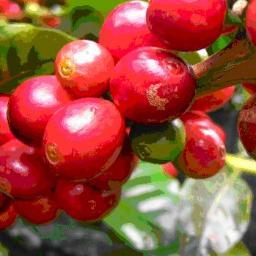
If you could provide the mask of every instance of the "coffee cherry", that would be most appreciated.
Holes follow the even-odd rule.
[[[14,138],[14,137],[9,128],[9,125],[7,119],[7,107],[9,99],[9,96],[1,94],[0,95],[0,145],[4,144],[5,143]]]
[[[15,200],[14,205],[16,210],[20,216],[31,223],[36,224],[45,224],[51,222],[56,219],[56,218],[58,214],[58,208],[56,203],[52,196],[46,195],[48,196],[42,196],[28,200],[18,199]]]
[[[92,186],[96,187],[97,189],[104,190],[119,189],[121,185],[125,183],[129,178],[132,172],[135,168],[138,161],[131,149],[130,143],[128,138],[126,138],[123,149],[122,150],[116,161],[111,165],[112,166],[100,175],[93,179],[89,181],[89,185]]]
[[[256,18],[255,20],[256,14],[256,0],[251,0],[248,5],[246,15],[246,29],[248,38],[249,38],[254,45],[256,45]]]
[[[64,88],[76,98],[85,97],[96,97],[100,96],[107,91],[108,87],[108,82],[114,67],[114,61],[110,53],[102,46],[92,41],[86,40],[79,40],[66,44],[60,51],[57,56],[55,63],[55,69],[56,75]]]
[[[35,148],[27,146],[17,139],[13,139],[8,142],[4,144],[0,147],[1,150],[0,155],[3,154],[14,152],[16,152],[21,149],[25,151],[27,152],[25,153],[29,153],[33,154],[36,150]]]
[[[56,197],[60,207],[70,216],[75,219],[79,221],[86,221],[88,222],[97,221],[103,218],[107,214],[116,206],[118,201],[120,197],[120,191],[107,191],[101,192],[92,188],[86,184],[80,183],[76,184],[71,182],[59,181],[57,185],[56,192]]]
[[[187,0],[151,0],[147,12],[147,20],[148,26],[151,31],[159,36],[164,40],[168,41],[171,49],[181,51],[193,51],[208,47],[211,44],[221,35],[223,29],[225,17],[227,10],[227,5],[225,0],[193,0],[195,1]]]
[[[150,125],[150,126],[134,124],[132,127],[130,135],[133,150],[140,159],[149,162],[162,164],[175,160],[178,155],[180,154],[184,147],[185,141],[185,133],[183,125],[179,119],[162,124],[158,125]]]
[[[42,23],[47,26],[49,27],[56,28],[61,24],[61,19],[59,17],[51,15],[47,16],[42,17]]]
[[[4,15],[6,18],[11,19],[18,19],[22,18],[23,14],[23,12],[19,5],[18,4],[8,0],[1,0],[0,3],[0,14]]]
[[[62,177],[77,180],[93,178],[109,168],[117,158],[121,150],[123,144],[125,133],[125,129],[124,120],[115,106],[109,101],[97,98],[87,98],[74,101],[54,114],[46,126],[44,140],[44,148],[47,159],[55,172]]]
[[[206,112],[210,112],[215,111],[224,106],[232,97],[235,91],[235,86],[231,86],[226,88],[201,96],[197,98],[196,99],[190,108],[190,110],[196,110]]]
[[[213,129],[220,137],[225,144],[226,140],[226,135],[223,129],[219,125],[212,121],[210,117],[206,114],[204,112],[196,111],[189,111],[185,113],[179,118],[183,121],[188,134],[189,132],[191,124],[192,126],[196,124],[196,125],[205,127]]]
[[[45,127],[50,117],[61,107],[70,101],[70,98],[66,91],[62,88],[55,76],[39,76],[27,80],[20,85],[10,97],[8,111],[8,118],[11,129],[17,138],[27,144],[31,144],[37,146],[41,145],[43,135]]]
[[[159,48],[151,47],[144,47],[133,51],[128,54],[119,61],[114,70],[110,83],[111,94],[115,103],[123,114],[126,117],[136,122],[145,124],[154,123],[161,123],[170,119],[174,119],[183,113],[189,106],[195,94],[195,88],[196,84],[192,74],[186,64],[180,59],[168,51]]]
[[[213,176],[222,169],[225,163],[225,147],[224,143],[220,137],[211,127],[207,128],[202,126],[195,125],[190,127],[189,133],[187,133],[186,145],[180,157],[179,161],[179,165],[184,174],[190,177],[199,179],[206,178]]]
[[[0,147],[0,190],[14,197],[23,198],[29,198],[33,197],[50,190],[54,184],[54,180],[52,176],[48,171],[46,166],[43,163],[41,159],[36,152],[36,151],[25,145],[19,147],[14,151],[3,151]]]
[[[3,207],[0,210],[0,230],[2,230],[6,229],[10,227],[15,223],[17,215],[17,213],[15,209],[12,201],[10,199],[7,204]]]
[[[148,3],[141,1],[130,1],[119,5],[108,15],[101,29],[99,38],[99,42],[109,50],[116,61],[120,59],[129,52],[139,47],[146,46],[154,46],[164,48],[166,47],[163,42],[160,41],[159,38],[149,31],[146,21],[146,12],[148,7]]]
[[[256,94],[256,84],[246,83],[244,83],[243,86],[247,91],[248,93],[252,94]]]
[[[168,176],[174,178],[172,177],[177,177],[178,173],[177,169],[174,166],[172,162],[168,162],[168,163],[162,165],[164,173]]]
[[[256,130],[256,114],[255,116],[256,110],[256,95],[253,95],[246,103],[242,108],[240,111],[238,118],[238,130],[240,139],[244,147],[249,155],[255,159],[256,159],[256,138],[255,134]]]

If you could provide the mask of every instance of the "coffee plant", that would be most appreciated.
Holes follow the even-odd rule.
[[[19,226],[44,240],[69,241],[68,229],[83,229],[104,224],[112,233],[105,232],[109,240],[121,240],[126,246],[127,254],[121,251],[101,255],[218,255],[250,255],[249,251],[241,241],[250,223],[253,194],[242,176],[244,173],[256,175],[256,1],[200,0],[101,1],[97,0],[0,0],[0,231],[11,232]],[[221,111],[228,104],[240,110],[237,122],[239,152],[231,154],[226,147],[229,134],[209,116],[213,111]],[[3,245],[0,255],[9,255]]]

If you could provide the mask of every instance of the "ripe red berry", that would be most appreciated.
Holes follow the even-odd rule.
[[[173,177],[177,177],[178,173],[177,169],[175,168],[172,162],[168,162],[168,163],[162,165],[164,173],[168,176]]]
[[[195,125],[188,127],[190,128],[189,133],[187,133],[186,145],[179,159],[180,163],[181,170],[188,176],[194,178],[206,178],[210,177],[214,175],[221,170],[225,163],[225,147],[224,143],[218,134],[211,127],[207,127],[199,126],[195,124]]]
[[[5,151],[0,148],[0,190],[14,197],[23,198],[29,198],[33,197],[50,190],[54,184],[54,180],[52,176],[48,171],[46,166],[43,163],[41,159],[37,154],[36,151],[25,145],[17,147],[15,151],[10,150]]]
[[[189,111],[185,113],[179,118],[183,121],[183,122],[187,131],[185,132],[189,133],[191,124],[192,125],[202,126],[204,127],[213,129],[220,137],[225,144],[226,140],[226,135],[223,129],[219,125],[212,121],[210,117],[206,114],[204,112],[196,111]]]
[[[242,108],[240,111],[238,118],[238,130],[240,139],[246,150],[248,154],[252,156],[255,160],[256,158],[256,138],[255,134],[256,130],[256,114],[255,116],[256,110],[256,95],[253,95],[246,103]]]
[[[23,14],[23,12],[19,5],[18,4],[8,0],[1,0],[0,3],[0,14],[3,14],[6,18],[11,19],[18,19],[22,18]]]
[[[61,23],[61,21],[60,17],[49,15],[50,16],[46,16],[42,17],[42,23],[47,26],[54,28],[58,27]]]
[[[40,147],[45,127],[50,117],[60,108],[70,101],[70,97],[57,80],[55,76],[39,76],[27,80],[20,85],[10,97],[8,108],[8,118],[11,129],[17,138],[27,144],[32,144]]]
[[[114,61],[110,53],[102,46],[92,41],[86,40],[78,40],[67,44],[61,49],[56,58],[55,65],[55,71],[56,75],[64,88],[68,90],[72,95],[78,98],[83,97],[96,97],[100,96],[107,91],[108,87],[108,82],[114,67]]]
[[[87,98],[76,100],[64,107],[52,116],[47,125],[45,130],[44,143],[44,149],[48,161],[57,174],[63,177],[76,180],[93,178],[111,166],[117,158],[121,150],[125,134],[125,127],[123,118],[113,103],[109,101],[97,98]]]
[[[232,97],[235,91],[235,86],[231,86],[226,88],[201,96],[197,98],[196,99],[190,108],[190,110],[195,110],[205,112],[210,112],[215,111],[220,108],[224,106]]]
[[[255,20],[256,14],[256,0],[251,0],[247,8],[246,17],[246,26],[247,34],[249,38],[254,45],[256,45],[256,18]]]
[[[147,12],[147,21],[149,29],[154,33],[160,36],[164,40],[168,41],[171,49],[182,51],[193,51],[208,47],[211,44],[221,35],[223,29],[225,17],[227,10],[226,0],[178,0],[151,0]]]
[[[244,83],[243,86],[250,94],[256,94],[256,84],[246,83]]]
[[[196,84],[192,74],[186,64],[179,58],[167,51],[159,48],[151,47],[144,47],[133,51],[128,54],[119,61],[114,70],[110,83],[111,94],[115,103],[123,114],[126,117],[136,122],[145,124],[152,123],[161,123],[170,119],[174,119],[183,113],[189,106],[195,94],[195,88]]]
[[[0,95],[0,145],[4,144],[5,143],[14,138],[14,137],[9,128],[9,125],[7,119],[7,107],[9,99],[9,96],[1,94]]]
[[[116,161],[111,165],[112,166],[100,175],[93,179],[89,181],[90,186],[93,186],[101,190],[109,190],[118,188],[128,180],[132,172],[135,168],[138,161],[138,160],[133,153],[128,139],[127,137],[122,150]]]
[[[28,221],[34,224],[45,224],[55,220],[58,214],[58,208],[56,202],[52,196],[46,195],[47,196],[42,196],[35,198],[29,200],[17,199],[14,201],[14,205],[16,210],[19,215]]]
[[[6,229],[10,227],[15,223],[17,215],[17,213],[14,207],[12,200],[9,200],[2,208],[1,206],[0,213],[0,230],[2,230]]]
[[[56,197],[60,207],[70,216],[75,219],[81,221],[97,221],[103,218],[107,214],[116,206],[118,201],[120,197],[120,191],[106,191],[102,192],[94,189],[87,185],[82,183],[74,183],[62,181],[59,181],[57,185],[56,192]]]
[[[116,61],[120,59],[129,52],[139,47],[146,46],[154,46],[164,48],[166,47],[163,42],[161,42],[159,38],[149,31],[146,21],[146,12],[148,7],[148,3],[141,1],[130,1],[119,5],[109,14],[104,23],[101,29],[99,38],[99,42],[109,50]]]

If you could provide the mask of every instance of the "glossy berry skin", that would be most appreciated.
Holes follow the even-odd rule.
[[[60,208],[64,210],[68,215],[75,219],[79,221],[93,222],[101,219],[107,214],[116,206],[120,196],[120,191],[107,191],[101,192],[92,188],[86,184],[80,183],[74,183],[63,181],[59,181],[57,185],[56,192],[56,197]]]
[[[15,222],[16,221],[17,213],[14,207],[12,200],[9,200],[5,206],[0,209],[0,230],[3,230],[8,228],[12,226]]]
[[[133,125],[130,133],[130,137],[133,151],[141,160],[149,162],[156,163],[160,164],[169,162],[175,160],[178,155],[180,154],[184,147],[185,143],[185,131],[182,122],[178,119],[171,121],[158,125],[141,125],[135,124]]]
[[[175,167],[172,162],[168,162],[168,163],[162,165],[164,173],[168,176],[174,178],[172,177],[177,177],[178,173],[177,169]]]
[[[212,176],[219,172],[225,164],[225,147],[224,143],[220,137],[213,129],[197,125],[189,126],[189,131],[187,134],[186,144],[184,149],[180,157],[179,161],[181,162],[180,167],[184,174],[190,177],[199,179],[208,178]]]
[[[19,215],[31,223],[39,225],[41,224],[45,224],[51,222],[56,219],[56,218],[58,214],[58,209],[57,204],[53,196],[49,196],[45,195],[47,196],[42,196],[28,200],[16,199],[14,203],[15,208]]]
[[[187,112],[183,114],[180,118],[183,122],[187,131],[188,134],[189,132],[190,126],[191,126],[195,125],[213,129],[220,137],[225,144],[226,140],[226,135],[222,127],[215,123],[208,115],[203,112],[197,111],[187,111]]]
[[[120,59],[125,55],[131,51],[139,47],[148,46],[154,46],[162,48],[166,48],[166,46],[157,36],[150,32],[147,26],[146,19],[146,12],[148,7],[148,3],[141,1],[130,1],[119,5],[108,15],[101,29],[99,36],[99,43],[106,47],[110,52],[116,61]]]
[[[247,92],[253,95],[254,94],[256,94],[256,84],[246,83],[244,83],[243,86],[246,90]]]
[[[45,127],[50,117],[60,108],[70,101],[70,97],[66,91],[62,87],[55,76],[39,76],[27,80],[17,87],[17,88],[10,98],[8,108],[8,118],[11,129],[17,138],[23,142],[30,145],[40,146],[41,144]]]
[[[231,86],[226,88],[225,88],[196,98],[194,102],[190,108],[190,110],[193,110],[205,112],[210,112],[215,111],[219,109],[225,105],[232,97],[235,91],[235,86]]]
[[[135,122],[145,124],[156,123],[162,123],[170,119],[174,119],[183,113],[189,106],[195,94],[195,80],[186,64],[180,59],[168,51],[159,48],[151,47],[144,47],[133,51],[128,54],[119,61],[114,70],[110,83],[110,89],[113,100],[125,117]]]
[[[8,0],[1,0],[0,5],[0,14],[4,15],[6,18],[11,19],[18,19],[22,18],[23,14],[22,10],[18,4]]]
[[[55,63],[55,71],[56,75],[64,88],[71,94],[76,98],[87,97],[98,97],[107,91],[109,79],[113,70],[114,66],[114,61],[110,53],[102,46],[92,41],[86,40],[77,40],[67,44],[61,49],[57,55]]]
[[[241,141],[248,154],[253,158],[256,159],[256,139],[255,135],[256,129],[256,118],[255,114],[256,108],[256,95],[253,95],[246,103],[242,108],[240,111],[238,118],[238,123],[237,121],[239,136]]]
[[[30,198],[41,194],[46,192],[50,190],[54,184],[54,179],[48,171],[47,167],[42,161],[40,156],[36,153],[36,151],[25,145],[18,148],[14,151],[10,150],[5,151],[0,149],[0,190],[14,197],[21,198]]]
[[[256,13],[256,0],[251,0],[248,5],[246,15],[246,29],[248,38],[249,38],[254,45],[256,45],[256,19],[255,21]]]
[[[9,96],[8,95],[0,94],[0,145],[4,144],[5,143],[14,138],[14,137],[10,130],[7,118],[7,109],[9,98]]]
[[[75,180],[85,180],[94,177],[109,168],[117,158],[121,150],[125,135],[125,126],[123,118],[114,104],[109,101],[97,98],[86,98],[74,101],[54,114],[46,126],[44,138],[44,150],[48,161],[50,165],[57,174],[64,178]]]
[[[147,23],[150,30],[157,35],[168,42],[171,49],[181,51],[193,51],[208,47],[211,44],[221,35],[223,29],[225,17],[227,10],[227,5],[225,0],[193,0],[195,1],[187,0],[151,0],[147,12]]]
[[[115,162],[107,170],[97,177],[89,181],[89,185],[94,187],[100,190],[112,190],[119,189],[121,185],[123,185],[129,178],[136,166],[138,161],[131,149],[131,146],[128,138],[126,138],[123,148],[120,154]]]

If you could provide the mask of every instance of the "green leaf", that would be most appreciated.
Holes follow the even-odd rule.
[[[65,44],[75,39],[66,34],[57,30],[41,28],[26,24],[10,24],[6,25],[0,26],[0,92],[9,92],[14,88],[22,81],[34,75],[51,74],[54,69],[54,61],[57,53]]]
[[[88,0],[67,0],[67,5],[70,6],[77,7],[87,5],[92,7],[96,10],[103,14],[105,17],[109,11],[110,11],[119,4],[125,2],[125,0],[116,0],[106,1]]]
[[[251,255],[247,248],[246,247],[241,241],[240,243],[239,243],[227,252],[223,254],[217,254],[217,256],[249,256]]]
[[[239,177],[240,172],[228,172],[225,168],[218,174],[211,178],[204,180],[198,180],[188,179],[185,183],[181,191],[181,199],[179,221],[182,255],[200,255],[213,250],[216,254],[225,253],[233,247],[242,237],[247,229],[250,220],[250,216],[252,201],[252,193],[246,182]]]
[[[0,256],[9,256],[9,252],[7,248],[2,244],[0,242]]]
[[[112,228],[118,235],[123,240],[129,245],[138,250],[147,252],[149,253],[144,255],[167,255],[162,253],[169,249],[169,253],[178,253],[178,247],[177,242],[175,239],[176,221],[178,213],[178,208],[177,207],[179,200],[179,184],[177,180],[168,178],[163,172],[161,165],[145,163],[141,163],[132,177],[124,187],[123,190],[123,197],[117,208],[108,216],[103,221]]]

